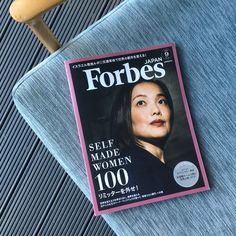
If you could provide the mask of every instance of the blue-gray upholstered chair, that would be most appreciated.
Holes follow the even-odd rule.
[[[236,134],[235,130],[236,108],[236,0],[127,0],[54,53],[28,73],[15,85],[13,92],[14,102],[22,115],[34,131],[61,165],[89,199],[89,190],[74,117],[71,99],[64,66],[64,61],[73,58],[85,57],[132,49],[136,49],[171,42],[176,43],[189,104],[204,161],[209,179],[211,190],[206,192],[195,194],[109,214],[103,216],[106,221],[118,235],[236,235]]]

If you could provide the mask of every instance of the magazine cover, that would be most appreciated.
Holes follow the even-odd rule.
[[[185,195],[208,190],[209,186],[200,153],[187,102],[177,56],[175,44],[168,44],[149,48],[87,58],[69,60],[65,62],[68,79],[81,146],[88,178],[95,215],[99,215]]]

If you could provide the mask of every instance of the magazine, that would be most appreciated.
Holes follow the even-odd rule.
[[[86,58],[67,60],[65,64],[82,151],[88,178],[95,215],[99,215],[194,193],[208,190],[209,186],[192,122],[179,66],[175,44],[173,43],[148,48]]]

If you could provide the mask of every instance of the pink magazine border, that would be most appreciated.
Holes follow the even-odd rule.
[[[73,59],[65,61],[66,72],[68,80],[72,101],[75,117],[81,145],[85,166],[87,172],[87,176],[90,188],[94,210],[94,214],[97,216],[102,214],[114,212],[126,209],[160,201],[178,197],[195,193],[205,191],[210,189],[206,174],[197,140],[192,121],[190,112],[187,101],[180,69],[177,54],[176,47],[175,43],[170,43],[168,44],[164,44],[157,46],[153,46],[141,49],[136,50],[132,50],[95,56],[84,58],[77,59]],[[78,105],[73,84],[72,77],[70,71],[69,64],[72,63],[87,61],[95,60],[114,56],[118,56],[149,51],[155,49],[165,48],[170,47],[172,48],[179,82],[182,98],[188,122],[194,145],[203,179],[204,183],[204,187],[194,189],[159,197],[151,198],[153,199],[143,200],[139,202],[127,204],[126,205],[104,210],[99,210],[94,188],[91,171],[88,159],[88,154],[86,148],[82,125],[78,109]]]

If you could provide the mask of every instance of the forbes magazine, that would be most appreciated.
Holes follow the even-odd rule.
[[[209,187],[189,110],[180,71],[175,44],[167,44],[149,48],[87,58],[69,60],[65,62],[68,79],[77,126],[90,188],[95,215],[99,215],[185,195],[208,190]]]

